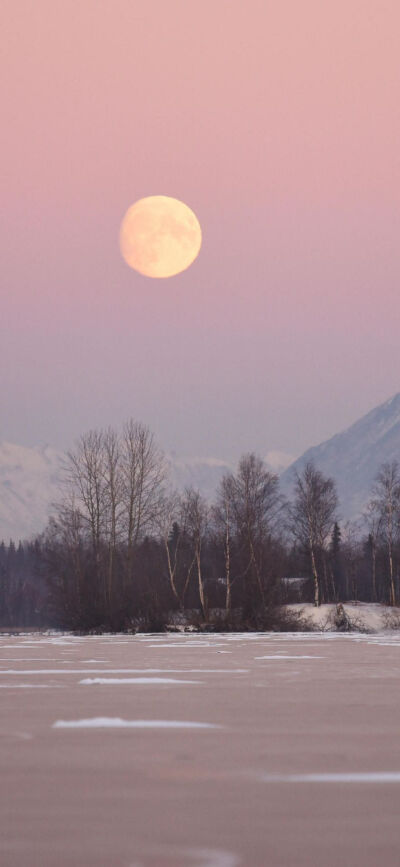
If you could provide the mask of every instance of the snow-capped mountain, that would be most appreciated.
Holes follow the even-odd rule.
[[[4,442],[0,446],[0,541],[27,539],[44,530],[53,505],[60,498],[60,481],[62,477],[63,453],[48,446],[31,448]],[[234,466],[225,461],[212,458],[189,457],[181,458],[174,455],[168,457],[171,485],[179,490],[192,486],[199,490],[208,499],[212,498],[220,480],[225,473],[234,470]],[[270,452],[266,457],[266,464],[275,472],[290,460],[281,452]]]
[[[264,462],[270,471],[280,475],[293,463],[294,457],[285,452],[274,450],[270,450],[264,457]]]
[[[58,486],[60,478],[63,457],[62,453],[48,446],[41,448],[30,448],[10,443],[4,442],[0,444],[0,540],[7,541],[11,538],[15,540],[28,538],[34,534],[42,531],[46,523],[51,509],[51,505],[59,496]]]
[[[288,468],[282,475],[281,482],[284,492],[290,494],[293,488],[294,470],[301,471],[307,461],[311,461],[326,475],[333,477],[336,481],[340,503],[340,515],[345,519],[359,518],[369,498],[372,484],[382,463],[400,459],[400,392],[381,405],[371,411],[345,430],[319,445],[309,449],[292,464]]]
[[[224,474],[232,471],[232,466],[228,463],[224,461],[212,458],[189,457],[181,458],[174,456],[168,458],[170,470],[170,478],[173,487],[180,490],[191,486],[199,490],[208,499],[212,498],[219,483]]]

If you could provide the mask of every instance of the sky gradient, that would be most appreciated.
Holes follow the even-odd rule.
[[[31,445],[47,442],[65,448],[86,428],[119,423],[130,415],[149,424],[166,450],[235,460],[241,451],[279,449],[295,454],[330,436],[399,389],[400,230],[400,6],[397,0],[280,1],[256,0],[84,0],[2,0],[3,49],[0,82],[2,104],[0,241],[2,266],[1,417],[0,438]],[[162,194],[182,199],[195,211],[203,230],[201,255],[187,272],[167,280],[151,280],[127,268],[118,246],[119,224],[129,205],[143,196]]]

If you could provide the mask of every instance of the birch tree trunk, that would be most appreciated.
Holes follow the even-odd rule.
[[[320,589],[319,578],[314,551],[313,543],[310,541],[311,562],[312,566],[312,570],[314,582],[314,606],[319,608],[320,602]]]

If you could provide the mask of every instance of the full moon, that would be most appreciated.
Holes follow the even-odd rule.
[[[182,272],[190,266],[199,253],[202,237],[199,221],[191,209],[184,203],[174,198],[160,195],[140,199],[129,208],[122,221],[120,231],[120,247],[122,255],[128,265],[145,276],[156,278],[167,278]]]

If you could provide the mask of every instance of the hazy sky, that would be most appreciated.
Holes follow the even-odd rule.
[[[66,447],[84,429],[121,421],[131,415],[149,424],[164,447],[185,454],[235,458],[241,451],[279,449],[295,453],[324,439],[400,389],[400,99],[400,0],[110,0],[2,0],[0,253],[2,266],[1,413],[0,438],[32,445],[45,442]],[[155,194],[171,195],[186,202],[196,213],[204,230],[201,255],[189,270],[170,280],[151,280],[126,267],[118,247],[119,223],[128,206],[140,197]]]

